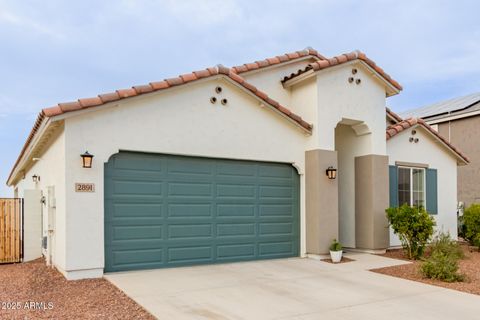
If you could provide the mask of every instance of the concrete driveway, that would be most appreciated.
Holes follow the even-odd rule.
[[[387,276],[367,271],[368,269],[405,263],[400,261],[367,254],[349,254],[348,256],[356,261],[343,264],[334,265],[312,259],[297,258],[239,263],[107,274],[106,278],[154,315],[160,319],[308,319],[366,319],[370,320],[417,319],[463,319],[480,319],[480,297],[447,289]]]

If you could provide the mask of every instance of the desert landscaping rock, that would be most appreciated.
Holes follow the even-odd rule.
[[[2,304],[0,312],[0,319],[156,319],[146,311],[105,279],[96,279],[68,281],[55,269],[47,267],[42,258],[35,261],[19,264],[0,265],[0,300]]]
[[[475,248],[462,243],[462,247],[465,253],[465,258],[459,261],[459,273],[464,274],[466,278],[465,282],[459,282],[449,283],[431,279],[424,278],[420,272],[421,261],[415,261],[410,264],[401,265],[371,270],[371,271],[397,277],[421,282],[429,284],[474,294],[480,295],[480,252]],[[383,256],[398,259],[407,260],[401,249],[396,250],[388,250]]]

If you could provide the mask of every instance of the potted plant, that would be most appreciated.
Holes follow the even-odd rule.
[[[342,253],[343,253],[342,249],[342,245],[335,239],[334,238],[330,246],[330,256],[333,263],[338,263],[341,261],[342,257]]]

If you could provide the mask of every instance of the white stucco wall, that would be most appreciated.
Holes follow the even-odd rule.
[[[318,117],[317,98],[318,91],[316,78],[312,77],[311,79],[307,79],[287,89],[291,91],[291,105],[288,107],[295,113],[302,116],[303,119],[309,123],[315,124],[312,130],[312,136],[307,146],[307,150],[310,150],[318,148],[318,135],[324,133],[325,129],[316,125]]]
[[[42,249],[41,245],[42,233],[42,205],[41,199],[42,197],[41,190],[36,190],[24,190],[24,202],[23,225],[23,261],[26,262],[42,257]]]
[[[243,77],[249,82],[261,90],[265,92],[271,97],[286,107],[293,109],[295,104],[291,99],[291,90],[283,88],[281,81],[284,77],[296,72],[300,69],[304,69],[307,65],[315,60],[312,57],[295,62],[278,65],[240,74]]]
[[[25,179],[20,180],[15,186],[18,190],[18,197],[25,197],[25,190],[40,190],[43,196],[48,197],[48,187],[51,186],[55,187],[56,206],[55,223],[55,229],[51,243],[53,258],[53,263],[61,270],[65,268],[65,253],[66,249],[64,245],[65,241],[65,158],[65,136],[63,128],[59,128],[53,137],[49,146],[44,153],[40,155],[40,160],[36,161],[32,167],[25,173]],[[47,236],[48,218],[48,209],[50,204],[47,202],[41,206],[42,224],[42,236]],[[41,246],[41,240],[37,236],[27,237],[36,243],[25,244],[31,246]],[[34,174],[39,175],[41,180],[37,183],[33,183],[32,177]],[[26,197],[25,201],[30,200]]]
[[[310,137],[295,125],[279,116],[267,107],[261,107],[258,100],[245,94],[227,80],[215,79],[205,82],[197,82],[177,88],[132,99],[122,102],[117,106],[95,111],[65,119],[66,159],[66,199],[67,205],[66,234],[66,269],[69,278],[81,277],[80,272],[93,274],[104,267],[104,164],[114,154],[122,150],[240,159],[293,163],[301,174],[301,252],[305,253],[305,240],[304,161],[305,144]],[[95,156],[92,170],[80,167],[80,156],[86,149]],[[75,182],[95,183],[96,193],[74,193]],[[211,104],[210,97],[216,94],[214,90],[217,85],[224,87],[221,96],[228,99],[228,105],[224,106],[219,103]]]
[[[414,143],[408,142],[411,135],[411,130],[405,130],[387,142],[387,150],[389,158],[389,165],[395,165],[395,161],[428,164],[430,168],[437,169],[438,197],[438,214],[434,216],[437,225],[436,229],[448,231],[453,238],[457,239],[457,219],[456,215],[457,201],[457,165],[456,160],[450,152],[421,128],[417,127],[415,137],[419,138],[419,143]],[[390,242],[391,246],[399,246],[400,242],[390,229]]]
[[[370,74],[360,62],[352,64],[346,64],[333,67],[323,70],[317,73],[318,102],[318,116],[317,123],[322,133],[318,135],[318,144],[321,149],[334,150],[335,146],[335,134],[334,129],[338,123],[344,119],[348,119],[366,122],[371,132],[371,154],[386,155],[385,128],[385,112],[386,98],[384,85]],[[348,78],[353,76],[356,79],[361,79],[361,84],[349,83]],[[354,76],[351,69],[355,67],[358,71]]]

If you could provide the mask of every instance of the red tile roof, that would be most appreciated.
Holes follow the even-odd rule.
[[[293,73],[290,75],[283,78],[282,83],[294,78],[310,70],[317,71],[321,70],[337,65],[345,63],[349,61],[360,60],[364,62],[373,69],[379,74],[388,82],[398,90],[403,90],[402,86],[396,81],[389,76],[383,69],[378,66],[370,59],[363,53],[357,50],[349,53],[344,54],[327,59],[318,61],[311,63],[304,68],[297,71],[297,73]]]
[[[172,78],[157,82],[152,82],[145,85],[133,86],[133,88],[117,90],[114,92],[101,94],[96,97],[79,99],[73,102],[60,103],[57,105],[49,108],[43,109],[43,114],[47,117],[51,117],[56,116],[70,112],[86,109],[103,105],[107,103],[166,89],[184,84],[204,78],[220,75],[224,75],[255,95],[269,105],[291,119],[306,130],[311,131],[312,125],[304,120],[299,116],[290,111],[290,110],[271,98],[264,92],[258,89],[232,70],[226,67],[219,65],[219,66],[182,75],[176,78]]]
[[[44,119],[75,111],[83,110],[103,105],[107,103],[162,90],[205,78],[221,75],[225,76],[237,83],[276,110],[292,120],[297,124],[311,133],[313,126],[304,120],[298,115],[292,112],[278,102],[271,98],[264,92],[258,89],[243,78],[231,69],[220,65],[217,66],[178,76],[178,77],[150,83],[145,85],[133,86],[132,88],[116,90],[115,92],[101,94],[96,97],[86,98],[82,98],[72,102],[59,103],[55,106],[43,109],[39,115],[9,176],[8,182],[12,176],[13,172],[19,163],[37,132],[41,124]]]
[[[401,132],[407,129],[414,127],[418,125],[424,128],[432,134],[444,144],[453,152],[467,163],[470,162],[469,158],[442,136],[422,119],[416,118],[410,118],[401,121],[397,123],[386,128],[386,139],[387,141],[395,136]]]
[[[389,116],[390,116],[398,122],[400,122],[404,120],[397,114],[390,109],[391,108],[386,107],[386,111]]]
[[[45,118],[45,114],[42,110],[37,117],[32,129],[31,130],[23,147],[11,171],[7,180],[7,182],[9,181],[13,174],[13,172],[19,163],[23,155],[25,154],[26,150],[35,136],[39,129],[42,123]]]
[[[182,75],[178,77],[125,89],[117,90],[114,92],[101,94],[96,97],[78,99],[77,101],[60,103],[52,107],[43,109],[38,116],[36,121],[19,156],[16,161],[8,179],[9,181],[15,169],[32,141],[44,119],[70,112],[91,108],[103,105],[107,103],[169,88],[212,76],[223,75],[234,81],[244,88],[252,93],[308,131],[312,131],[312,124],[306,122],[299,116],[293,113],[288,109],[269,97],[266,93],[258,89],[243,78],[239,74],[249,71],[274,65],[290,61],[308,56],[314,57],[321,60],[310,64],[306,67],[316,70],[325,67],[325,62],[329,65],[333,65],[355,59],[360,59],[364,61],[385,77],[391,78],[386,74],[361,52],[356,52],[332,58],[328,60],[312,48],[308,48],[302,51],[298,51],[234,67],[230,69],[220,65],[202,70]]]
[[[232,69],[235,73],[239,74],[250,71],[275,65],[305,57],[310,56],[320,60],[327,60],[324,56],[320,54],[314,49],[310,48],[306,48],[305,50],[293,52],[291,53],[287,53],[283,55],[277,56],[254,62],[232,67]]]

